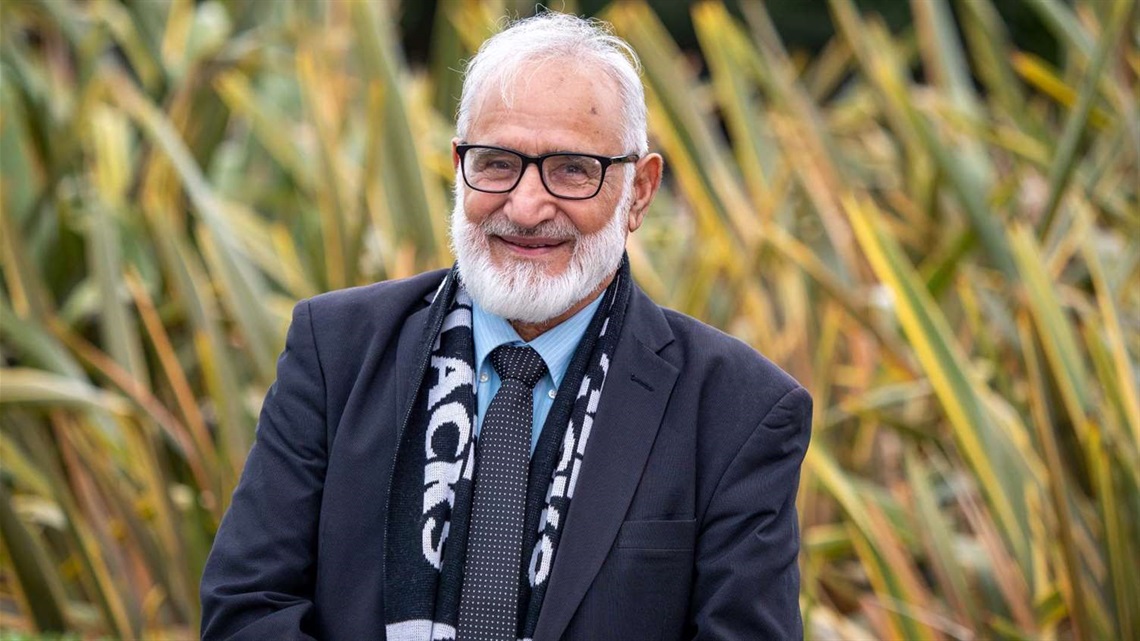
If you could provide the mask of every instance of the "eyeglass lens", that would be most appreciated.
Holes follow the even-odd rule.
[[[604,170],[598,159],[574,154],[557,154],[546,157],[541,163],[542,177],[548,190],[555,196],[571,198],[589,197],[596,193],[603,178]],[[468,150],[465,156],[463,168],[466,180],[472,188],[492,192],[505,192],[515,187],[523,167],[523,158],[509,151],[487,148],[473,147]]]

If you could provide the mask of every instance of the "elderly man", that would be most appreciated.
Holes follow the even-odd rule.
[[[746,345],[683,315],[654,305],[633,283],[624,251],[626,236],[639,228],[661,181],[662,157],[648,152],[645,102],[633,51],[593,22],[550,12],[516,24],[485,43],[467,69],[452,154],[458,178],[450,231],[457,262],[453,269],[319,296],[296,306],[276,382],[265,401],[255,443],[202,579],[203,639],[681,639],[783,639],[800,637],[795,492],[808,437],[812,401],[801,386]]]

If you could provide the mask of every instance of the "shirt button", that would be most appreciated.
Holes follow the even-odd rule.
[[[557,393],[555,389],[550,389],[548,392],[548,397],[551,399],[555,399]]]
[[[480,383],[484,383],[488,382],[489,378],[489,374],[485,371],[480,374]]]

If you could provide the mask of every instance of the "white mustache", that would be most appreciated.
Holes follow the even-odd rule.
[[[581,234],[571,223],[552,220],[544,221],[533,227],[528,228],[514,223],[502,216],[492,216],[480,224],[480,230],[487,236],[504,236],[541,237],[556,240],[577,240]]]

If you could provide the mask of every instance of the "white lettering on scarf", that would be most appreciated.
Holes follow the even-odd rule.
[[[458,400],[443,404],[438,404],[459,386],[473,384],[473,370],[467,363],[459,359],[444,357],[432,357],[430,366],[437,371],[437,383],[428,390],[428,400],[430,416],[426,433],[423,513],[425,517],[437,506],[446,502],[449,510],[455,506],[455,485],[463,473],[464,453],[468,450],[472,433],[472,421],[464,404]],[[441,568],[443,546],[449,534],[449,523],[430,516],[424,523],[421,539],[423,556],[437,570]],[[442,429],[455,431],[455,447],[453,452],[450,447],[441,452],[435,449],[436,432]]]

